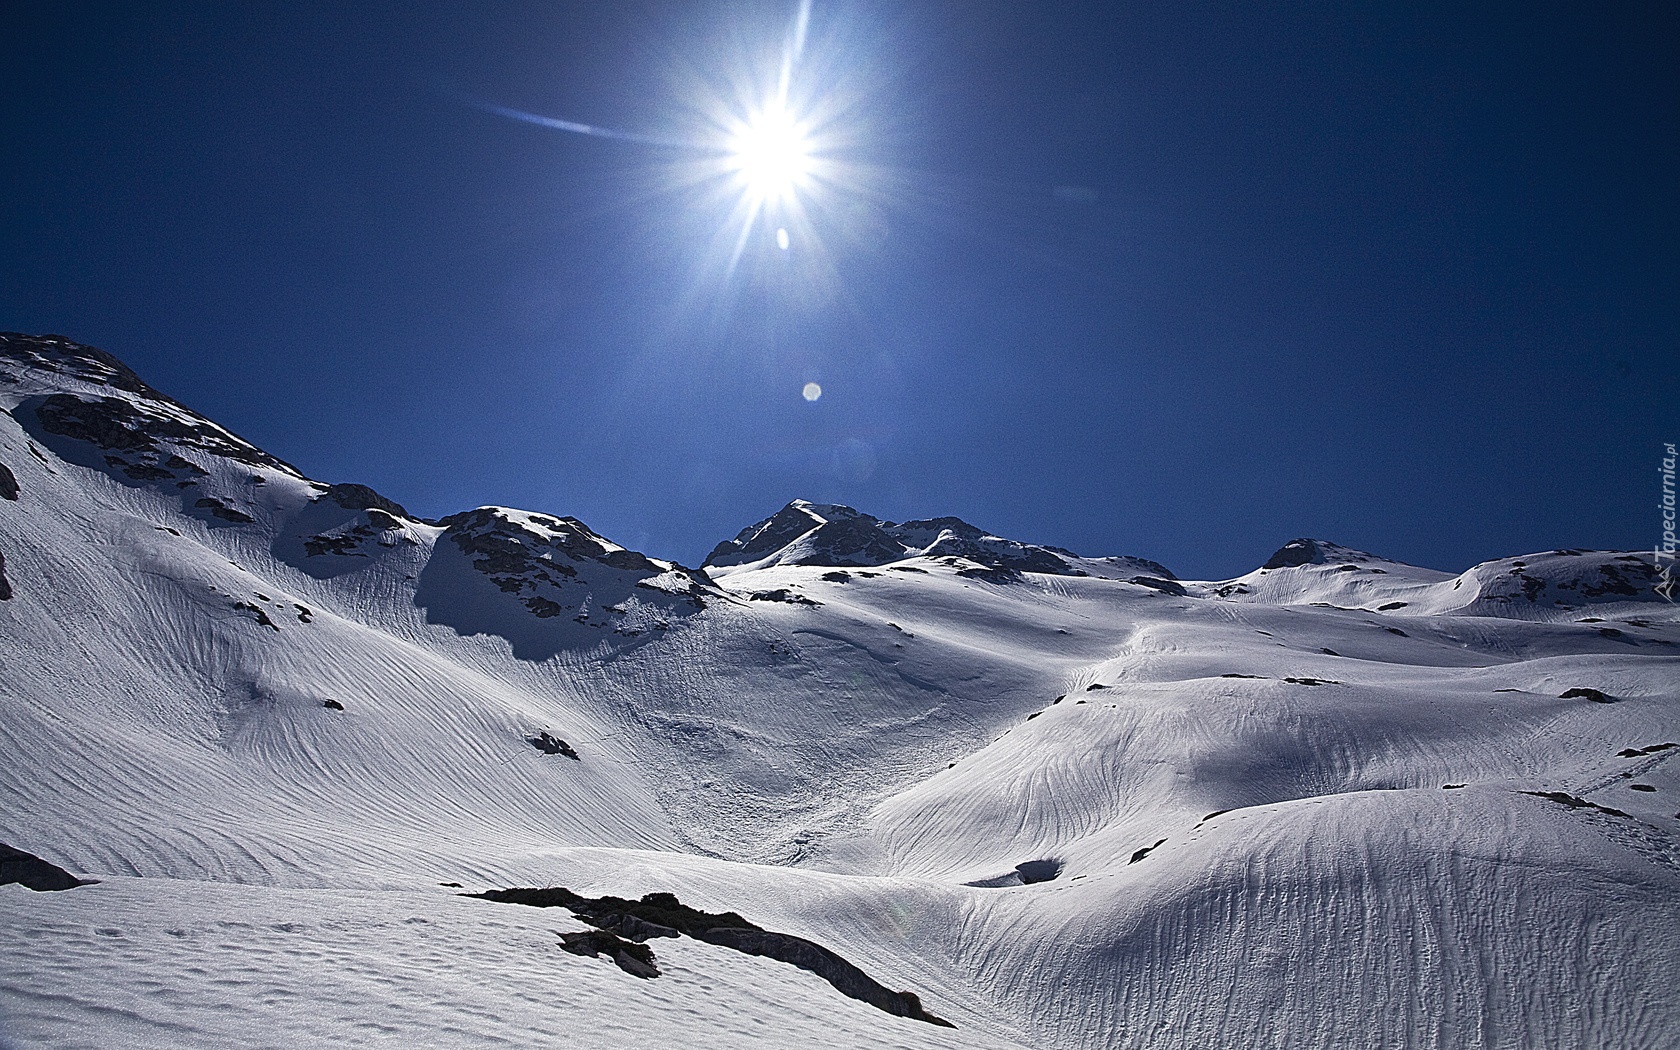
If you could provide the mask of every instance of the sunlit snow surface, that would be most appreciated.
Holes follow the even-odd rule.
[[[1680,1009],[1669,987],[1680,952],[1680,748],[1621,756],[1680,738],[1680,619],[1619,554],[1550,554],[1493,562],[1454,577],[1324,546],[1320,561],[1185,587],[1184,597],[1118,579],[1032,574],[996,583],[933,557],[846,571],[795,563],[734,571],[708,592],[662,562],[643,570],[614,545],[560,573],[559,528],[513,512],[486,517],[524,546],[470,595],[437,585],[415,598],[435,550],[465,565],[444,527],[337,503],[295,472],[179,442],[164,448],[205,472],[131,478],[87,442],[42,431],[33,409],[53,393],[145,403],[91,366],[57,369],[0,359],[0,460],[18,479],[19,499],[0,502],[0,552],[15,596],[0,608],[0,840],[104,881],[55,894],[0,885],[0,1045],[33,1046],[1656,1047],[1680,1044]],[[658,890],[823,944],[957,1024],[954,1031],[883,1014],[803,971],[687,938],[652,941],[666,975],[651,982],[558,950],[558,933],[584,927],[569,914],[461,898],[462,889],[539,884],[630,896]],[[543,754],[526,740],[544,729],[576,746],[582,760]],[[1055,879],[1022,886],[1015,866],[1040,859],[1061,865]],[[565,610],[544,618],[518,603],[536,596]],[[1595,688],[1613,703],[1559,694]]]

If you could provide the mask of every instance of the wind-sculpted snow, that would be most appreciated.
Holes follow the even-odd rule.
[[[718,548],[711,575],[623,548],[571,518],[487,506],[429,523],[362,485],[317,483],[149,387],[111,356],[57,337],[0,336],[0,581],[0,841],[61,871],[100,880],[52,894],[0,884],[0,1045],[562,1045],[588,1047],[1662,1047],[1680,1042],[1680,1007],[1666,989],[1680,940],[1680,623],[1639,553],[1555,550],[1444,573],[1305,538],[1234,581],[1182,581],[1144,559],[1096,559],[1003,539],[948,517],[895,525],[848,508],[798,502]],[[656,980],[563,946],[588,931],[569,918],[454,896],[513,885],[567,887],[594,900],[672,894],[708,914],[732,910],[847,961],[887,989],[912,988],[955,1032],[849,1000],[817,974],[690,937],[659,939]]]

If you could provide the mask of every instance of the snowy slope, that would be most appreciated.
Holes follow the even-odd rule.
[[[1067,1047],[1680,1046],[1680,1015],[1663,976],[1680,958],[1680,774],[1679,619],[1638,554],[1555,551],[1442,574],[1315,540],[1297,540],[1236,581],[1182,581],[1146,558],[1093,558],[1004,539],[951,518],[894,524],[848,508],[796,502],[718,547],[701,571],[630,551],[564,516],[485,507],[428,523],[362,485],[322,485],[150,388],[113,358],[62,339],[0,336],[0,555],[11,594],[0,609],[0,840],[104,881],[53,894],[0,885],[0,919],[17,949],[0,955],[0,1046],[402,1045]],[[463,898],[442,884],[550,886],[632,897],[659,890],[818,943],[958,1025],[952,1030],[880,1012],[801,969],[687,938],[650,941],[666,974],[648,981],[556,947],[573,915]]]

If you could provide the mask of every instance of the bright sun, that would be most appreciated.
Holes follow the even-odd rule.
[[[810,175],[813,165],[805,130],[783,104],[772,102],[750,116],[746,123],[734,134],[729,144],[730,164],[744,182],[749,193],[760,202],[788,200]]]

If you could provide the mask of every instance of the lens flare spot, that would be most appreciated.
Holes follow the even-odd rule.
[[[815,402],[821,397],[823,392],[821,386],[814,382],[809,382],[804,385],[802,392],[803,398],[808,402]]]
[[[786,228],[778,228],[776,232],[776,241],[779,248],[784,251],[788,250],[790,241]]]

